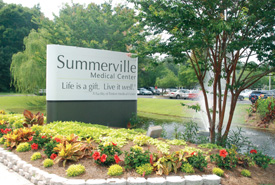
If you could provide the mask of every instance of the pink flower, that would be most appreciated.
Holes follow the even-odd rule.
[[[50,157],[53,161],[57,156],[57,154],[53,153],[52,153]]]
[[[152,166],[153,164],[153,156],[154,155],[150,154],[150,162]]]
[[[33,140],[33,136],[32,135],[29,139],[29,141],[32,141]]]
[[[38,148],[38,144],[34,143],[31,145],[32,150],[37,150]]]
[[[225,149],[221,149],[223,150],[220,150],[220,154],[219,155],[224,158],[228,155],[227,151]]]
[[[102,163],[106,161],[107,157],[107,155],[106,154],[102,154],[101,158],[100,159],[100,160]]]
[[[92,156],[94,160],[96,160],[100,159],[100,153],[96,151],[95,153],[94,151],[94,154]]]
[[[118,157],[116,153],[114,157],[116,163],[120,163],[118,162],[121,161],[119,157]]]
[[[60,143],[61,141],[61,139],[59,138],[54,138],[56,142]]]
[[[257,150],[254,149],[250,151],[250,154],[254,154],[253,153],[257,154]]]

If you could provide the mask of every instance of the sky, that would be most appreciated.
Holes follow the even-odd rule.
[[[39,3],[41,8],[41,10],[44,14],[44,15],[52,20],[53,20],[53,12],[55,15],[59,15],[59,10],[62,8],[63,4],[67,3],[71,4],[72,1],[73,1],[73,3],[85,4],[86,5],[92,2],[97,4],[101,4],[105,2],[105,0],[8,0],[3,0],[4,3],[10,4],[12,3],[17,4],[21,4],[22,6],[31,8]],[[115,4],[122,3],[122,4],[126,3],[126,0],[113,0],[113,4]]]

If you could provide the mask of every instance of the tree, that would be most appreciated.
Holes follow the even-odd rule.
[[[160,77],[157,77],[156,82],[156,86],[163,88],[176,87],[179,85],[179,81],[177,76],[170,70],[166,68],[163,73],[165,74]]]
[[[31,9],[23,7],[20,5],[10,4],[6,4],[0,1],[0,57],[0,80],[1,78],[0,85],[0,91],[10,91],[10,84],[11,80],[10,71],[10,67],[12,56],[13,54],[23,50],[23,41],[24,37],[28,35],[31,29],[36,29],[39,27],[34,23],[32,22],[32,18],[41,16],[41,11],[40,13],[39,5]]]
[[[145,27],[151,33],[157,35],[165,32],[169,34],[169,39],[158,44],[159,52],[165,53],[179,59],[188,57],[194,70],[200,84],[204,98],[204,102],[208,119],[211,142],[214,143],[217,135],[217,143],[222,145],[227,138],[231,125],[238,97],[242,90],[250,87],[259,80],[271,72],[275,71],[274,53],[274,24],[275,16],[274,5],[274,0],[262,0],[260,3],[256,0],[200,0],[196,1],[190,0],[131,0],[139,10],[140,25]],[[229,92],[232,94],[229,107],[229,119],[224,121],[227,105],[227,96]],[[259,62],[250,58],[256,55]],[[243,71],[249,71],[246,75]],[[240,70],[239,76],[236,74]],[[224,132],[221,128],[225,128]]]
[[[184,88],[191,89],[195,89],[198,84],[198,78],[197,80],[196,75],[193,69],[192,68],[192,67],[186,65],[182,65],[181,67],[180,65],[179,74],[178,74],[180,86],[183,86]]]
[[[41,89],[46,89],[46,46],[48,42],[46,38],[45,38],[48,34],[47,30],[41,29],[37,31],[32,30],[28,36],[24,40],[25,49],[23,52],[19,52],[12,57],[11,71],[14,81],[14,85],[17,91],[31,93],[37,92]]]
[[[137,36],[140,31],[140,27],[134,26],[137,21],[134,17],[134,10],[121,5],[114,7],[113,8],[109,2],[99,5],[92,3],[85,7],[79,4],[65,5],[60,11],[60,15],[55,17],[54,21],[46,19],[35,19],[35,21],[42,29],[37,32],[33,31],[32,32],[25,41],[25,51],[17,54],[13,58],[11,71],[14,77],[14,84],[19,91],[24,92],[34,92],[39,88],[44,88],[46,80],[45,78],[46,68],[46,44],[56,44],[109,50],[127,52],[129,47],[133,42],[133,38]],[[31,69],[31,65],[37,67],[36,70]],[[145,40],[144,36],[139,38],[144,40]],[[27,75],[32,73],[33,76]],[[32,85],[29,81],[33,81]],[[37,47],[30,47],[35,45]],[[27,66],[24,67],[25,63]],[[22,72],[18,71],[25,70]]]

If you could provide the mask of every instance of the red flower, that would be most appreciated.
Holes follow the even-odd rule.
[[[150,162],[152,166],[153,164],[153,156],[154,155],[150,154]]]
[[[53,161],[57,156],[57,154],[53,153],[52,153],[50,157]]]
[[[225,149],[221,149],[223,150],[220,150],[220,154],[219,155],[224,158],[228,155],[227,151]]]
[[[61,139],[59,138],[54,138],[56,142],[60,143],[61,141]]]
[[[117,144],[112,142],[113,146],[117,146]]]
[[[102,163],[106,161],[107,157],[107,155],[106,154],[102,154],[101,158],[100,159]]]
[[[38,144],[34,143],[31,145],[32,150],[37,150],[38,148]]]
[[[42,135],[44,136],[41,136],[42,139],[46,138],[46,136]]]
[[[257,154],[257,150],[254,149],[250,151],[250,154],[254,154],[253,153]]]
[[[192,157],[195,153],[195,152],[194,150],[191,154]]]
[[[96,160],[100,159],[100,153],[96,151],[95,153],[94,151],[94,154],[92,156],[94,160]]]
[[[118,162],[121,161],[119,157],[118,157],[116,153],[114,157],[116,163],[120,163]]]
[[[33,140],[33,136],[32,135],[29,139],[29,141],[32,141]]]

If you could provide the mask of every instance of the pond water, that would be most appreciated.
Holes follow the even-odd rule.
[[[275,132],[273,132],[266,130],[256,129],[244,127],[241,127],[243,132],[242,131],[242,136],[247,137],[251,143],[264,153],[270,156],[275,157]],[[162,126],[164,132],[162,137],[169,139],[173,139],[175,138],[175,134],[176,132],[181,133],[184,131],[185,127],[185,123],[174,122],[156,121],[151,120],[146,123],[141,127],[147,131],[148,127],[158,125]],[[235,131],[239,130],[238,129],[236,125],[232,125],[231,130],[230,132]],[[197,122],[200,129],[205,127],[199,122]],[[204,130],[206,129],[202,129],[200,130]]]

